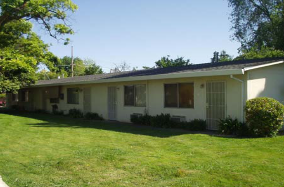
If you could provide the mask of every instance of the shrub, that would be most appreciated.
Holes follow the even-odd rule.
[[[182,124],[182,127],[181,128],[192,131],[202,131],[206,130],[206,121],[201,119],[195,119],[189,122],[184,122],[180,123]]]
[[[136,115],[131,116],[131,122],[136,124],[145,125],[163,128],[180,128],[193,131],[201,131],[206,130],[206,120],[196,119],[189,122],[175,122],[171,120],[171,118],[170,114],[162,114],[154,116],[151,116],[147,114],[146,114],[142,116],[134,116]]]
[[[99,116],[99,114],[95,113],[87,112],[89,113],[86,113],[84,117],[88,120],[104,120],[103,117]]]
[[[261,136],[275,136],[281,127],[283,123],[284,113],[284,105],[277,101],[277,100],[271,98],[261,97],[263,98],[258,98],[252,99],[246,102],[246,108],[245,106],[246,116],[246,120],[248,124],[250,131],[254,134],[252,135]]]
[[[250,135],[249,130],[246,124],[238,121],[237,119],[233,119],[230,117],[224,119],[219,121],[219,130],[222,134],[231,135],[245,136],[249,136]]]
[[[151,118],[150,125],[155,127],[166,128],[171,128],[175,122],[172,121],[171,118],[170,114],[159,114],[161,115],[157,115]]]
[[[74,118],[83,118],[83,113],[78,109],[70,109],[69,111],[69,115],[73,117]]]
[[[52,113],[55,115],[64,115],[64,112],[61,110],[54,110]]]

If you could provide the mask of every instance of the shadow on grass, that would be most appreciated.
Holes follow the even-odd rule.
[[[118,132],[135,134],[140,135],[146,135],[156,137],[164,138],[168,137],[181,135],[186,134],[205,134],[213,136],[217,135],[217,132],[208,131],[196,132],[179,129],[168,129],[158,128],[147,126],[137,125],[129,123],[124,123],[112,121],[93,121],[81,119],[75,119],[68,116],[60,116],[49,114],[37,113],[9,111],[6,111],[5,114],[22,117],[30,118],[40,120],[44,122],[38,123],[33,123],[25,124],[34,127],[55,128],[91,128]]]

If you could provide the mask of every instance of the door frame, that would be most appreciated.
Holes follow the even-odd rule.
[[[83,111],[84,113],[91,112],[92,112],[92,88],[90,87],[84,87],[83,90]],[[85,109],[85,102],[86,104],[85,99],[85,90],[88,89],[89,89],[89,109],[91,110],[87,111]]]
[[[205,95],[205,118],[207,122],[207,83],[221,82],[224,83],[224,88],[225,96],[224,101],[225,99],[224,113],[224,117],[228,116],[227,115],[227,82],[224,80],[208,80],[207,82],[206,80]],[[208,124],[206,124],[206,128],[209,130],[219,130],[217,129],[210,129],[208,128]]]
[[[115,121],[117,120],[117,87],[115,86],[108,86],[107,89],[107,112],[108,120]],[[114,108],[114,115],[112,118],[110,115],[110,94],[109,96],[110,92],[109,94],[111,88],[113,88],[114,92],[114,104],[113,102]]]

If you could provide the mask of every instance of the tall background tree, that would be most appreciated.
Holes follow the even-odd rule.
[[[74,34],[68,22],[67,13],[76,11],[77,7],[71,0],[0,0],[0,93],[5,92],[15,92],[20,88],[34,83],[37,79],[36,72],[40,63],[46,64],[47,67],[52,70],[55,69],[53,65],[59,59],[48,50],[48,46],[32,30],[32,25],[31,21],[41,25],[48,32],[50,36],[59,40],[63,40],[66,45],[70,39],[63,37],[67,34]]]
[[[190,63],[190,59],[184,59],[184,57],[178,57],[175,59],[170,58],[170,55],[166,55],[168,56],[161,57],[161,59],[159,59],[159,60],[155,62],[155,66],[153,67],[151,67],[143,66],[143,69],[149,69],[158,68],[162,68],[178,66],[184,66],[191,65]]]
[[[250,51],[260,51],[264,49],[273,53],[273,50],[284,51],[284,0],[228,0],[229,5],[232,9],[231,17],[231,21],[233,25],[232,28],[234,32],[234,38],[241,43],[240,51],[242,55]],[[264,54],[262,57],[266,57]]]
[[[102,74],[103,72],[102,68],[98,65],[97,65],[95,61],[91,59],[85,59],[84,62],[85,67],[84,74],[87,75]]]

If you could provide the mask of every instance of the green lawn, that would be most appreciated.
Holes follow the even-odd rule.
[[[0,114],[0,174],[5,182],[12,187],[22,187],[26,186],[39,187],[59,187],[63,186],[70,187],[101,186],[145,186],[149,187],[184,186],[225,186],[259,186],[284,186],[284,136],[273,138],[242,139],[221,137],[204,134],[193,134],[187,131],[177,130],[158,129],[127,124],[88,121],[71,119],[67,117],[56,116],[45,114],[21,114],[16,115]]]

